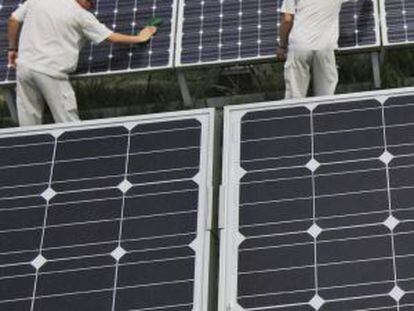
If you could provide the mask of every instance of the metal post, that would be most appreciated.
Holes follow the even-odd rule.
[[[371,54],[371,58],[373,74],[374,86],[376,89],[380,89],[382,86],[381,76],[380,63],[380,53],[378,52],[372,52]]]
[[[183,99],[184,105],[185,106],[189,108],[192,108],[194,104],[188,86],[184,72],[181,70],[177,70],[176,72],[181,94]]]
[[[18,123],[18,118],[16,100],[16,93],[14,89],[15,88],[4,88],[3,91],[4,96],[8,107],[11,118],[14,121],[12,122]]]

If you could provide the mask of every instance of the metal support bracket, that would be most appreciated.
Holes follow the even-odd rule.
[[[380,89],[382,86],[381,74],[381,70],[380,53],[378,52],[372,52],[371,54],[371,58],[373,74],[374,85],[375,89]]]
[[[185,107],[191,108],[194,106],[193,99],[192,99],[184,72],[181,70],[177,70],[176,72],[179,86],[183,101]]]
[[[4,88],[3,91],[4,96],[8,107],[11,118],[13,122],[18,123],[17,105],[16,102],[16,93],[14,88]]]

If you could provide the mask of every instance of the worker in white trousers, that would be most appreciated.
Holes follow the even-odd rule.
[[[339,29],[339,16],[342,4],[348,0],[284,0],[281,9],[282,15],[279,36],[279,44],[276,52],[278,60],[286,60],[284,73],[285,77],[286,92],[285,97],[286,99],[306,97],[311,79],[313,83],[313,96],[334,95],[338,80],[338,74],[335,57],[335,51],[338,47]]]
[[[147,42],[156,32],[156,27],[146,27],[137,35],[126,35],[114,32],[99,22],[95,16],[89,11],[94,5],[93,0],[28,0],[12,13],[8,23],[8,38],[9,42],[8,57],[9,66],[16,68],[17,78],[17,107],[19,122],[21,126],[42,124],[44,104],[47,103],[54,118],[55,122],[71,122],[79,120],[77,104],[75,94],[69,81],[69,74],[76,70],[80,50],[85,42],[92,41],[97,45],[105,40],[115,43],[131,44]],[[20,27],[21,31],[19,40]]]

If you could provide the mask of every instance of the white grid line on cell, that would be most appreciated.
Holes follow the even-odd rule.
[[[96,136],[80,138],[72,139],[58,140],[58,145],[63,144],[74,142],[76,143],[81,142],[85,142],[93,140],[106,140],[109,138],[118,138],[127,137],[128,135],[126,132],[125,134]],[[201,128],[201,126],[194,126],[192,127],[179,127],[162,130],[155,131],[137,132],[131,134],[132,137],[136,136],[156,134],[165,133],[170,133],[180,131],[185,131],[198,129],[199,131]],[[53,140],[48,142],[43,142],[23,144],[19,144],[3,146],[0,145],[0,149],[20,148],[33,146],[50,145],[54,144]],[[45,136],[49,134],[47,132],[37,135],[27,135],[32,137],[41,136]],[[114,126],[109,128],[123,127],[122,123],[114,124]],[[67,133],[77,132],[77,130],[75,129],[68,128]],[[105,127],[97,127],[97,129],[105,129]],[[137,123],[137,127],[142,124]],[[78,131],[82,131],[81,129]]]
[[[327,177],[337,176],[341,176],[349,174],[356,174],[361,173],[378,172],[385,171],[384,167],[380,167],[376,168],[360,169],[355,170],[345,171],[338,171],[330,173],[314,173],[314,177],[316,178]],[[272,183],[289,180],[293,180],[308,179],[312,178],[312,175],[302,175],[300,176],[294,176],[284,177],[272,179],[265,179],[249,181],[245,182],[241,182],[240,185],[262,184],[263,183]],[[374,158],[369,160],[367,161],[369,161],[377,159],[378,158]],[[359,161],[354,161],[357,162]],[[396,169],[398,168],[393,168]]]
[[[170,238],[182,237],[191,236],[197,233],[195,232],[186,232],[180,233],[169,234],[154,236],[135,238],[124,239],[120,242],[126,243],[133,242],[147,241],[151,241]],[[70,248],[80,247],[95,246],[108,245],[116,243],[119,240],[110,240],[108,241],[103,241],[86,243],[82,243],[66,245],[48,247],[44,247],[43,250],[45,251],[58,250],[62,250]],[[40,250],[38,249],[30,249],[9,251],[0,253],[0,255],[12,255],[37,252]]]
[[[123,158],[126,155],[122,154],[112,154],[114,155],[97,156],[77,158],[58,160],[55,161],[55,165],[59,165],[63,164],[80,162],[96,160]],[[185,147],[181,147],[155,150],[138,152],[130,153],[131,157],[135,156],[156,154],[163,153],[175,152],[197,150],[201,147],[197,146],[187,146]],[[5,170],[21,168],[28,167],[47,165],[51,164],[49,160],[46,162],[26,163],[22,164],[10,165],[0,167],[0,170]]]
[[[52,225],[47,225],[45,229],[53,229],[71,227],[86,225],[113,223],[118,222],[122,219],[118,218],[108,218],[106,219],[93,220],[85,221],[81,222],[81,221],[69,223],[64,223]],[[175,212],[154,214],[138,216],[123,217],[124,221],[136,220],[147,219],[151,219],[160,217],[164,217],[184,215],[198,213],[194,210],[189,210],[187,211],[179,211]],[[0,234],[10,233],[39,230],[42,229],[42,226],[36,226],[34,227],[27,227],[11,229],[0,230]]]
[[[357,283],[338,285],[331,286],[327,287],[320,287],[321,290],[328,290],[345,289],[358,287],[382,285],[386,284],[393,285],[393,280],[380,280],[382,281],[377,281]],[[242,295],[239,296],[239,298],[256,298],[270,296],[277,296],[281,295],[290,294],[313,292],[315,290],[312,288],[307,288],[305,289],[289,291],[269,292],[260,294]],[[405,279],[404,281],[414,280],[414,278],[410,278],[412,279]]]
[[[44,210],[43,223],[42,227],[41,232],[39,247],[39,256],[42,256],[43,247],[45,238],[46,228],[48,218],[49,200],[47,200],[45,206]],[[54,162],[56,158],[57,151],[58,145],[58,141],[56,137],[55,139],[55,143],[54,144],[51,162],[52,161],[49,173],[49,177],[48,186],[49,190],[52,186],[53,177],[54,171]],[[39,269],[36,269],[36,273],[35,275],[31,302],[30,311],[34,311],[36,298],[37,289],[39,276]],[[47,258],[44,259],[47,260]]]
[[[348,297],[333,299],[328,299],[324,300],[324,304],[339,302],[346,301],[351,300],[349,301],[355,300],[370,299],[386,297],[389,295],[387,294],[374,294],[372,295],[368,295],[358,296]],[[246,308],[245,310],[253,311],[266,310],[270,309],[275,310],[273,309],[278,309],[282,310],[287,307],[297,307],[302,306],[308,304],[306,303],[301,302],[299,303],[295,303],[279,305],[274,305],[264,306],[256,308]],[[348,311],[354,311],[352,309]]]
[[[330,216],[320,216],[316,217],[316,220],[334,220],[340,219],[353,218],[361,216],[382,215],[388,215],[388,210],[384,209],[382,210],[376,210],[368,212],[352,213],[346,214],[337,214]],[[282,225],[287,224],[292,224],[310,221],[312,220],[311,216],[306,218],[299,218],[288,220],[269,222],[254,223],[247,225],[241,225],[238,227],[242,229],[249,228],[254,228],[266,226]],[[414,207],[409,208],[394,209],[395,212],[404,211],[413,211]]]
[[[122,197],[120,196],[116,196],[118,197],[106,197],[97,199],[83,200],[71,201],[51,204],[51,206],[64,206],[74,204],[90,203],[95,202],[101,202],[109,200],[118,200]],[[149,196],[161,195],[166,194],[170,194],[198,192],[198,190],[197,189],[189,188],[190,189],[185,189],[173,191],[156,193],[150,193]],[[40,206],[18,207],[10,209],[4,209],[0,210],[0,211],[4,211],[11,210],[9,211],[22,210],[34,208],[41,208],[45,205]],[[133,199],[143,197],[145,197],[145,194],[141,194],[137,195],[132,195],[126,197],[129,199]],[[38,197],[38,195],[35,195],[31,196],[27,196],[27,198],[31,198]],[[108,188],[103,188],[103,190],[107,189]]]
[[[137,18],[138,4],[138,0],[134,0],[133,9],[132,7],[133,14],[131,24],[131,30],[130,35],[135,35],[137,27]],[[133,45],[131,44],[129,48],[128,57],[128,64],[127,68],[130,69],[131,69],[132,65],[133,51]],[[131,134],[131,132],[128,133]]]
[[[94,220],[80,221],[68,223],[54,224],[46,225],[46,230],[53,229],[72,227],[80,226],[85,225],[102,224],[109,223],[115,223],[121,221],[121,220],[126,221],[148,219],[153,219],[163,217],[176,216],[192,214],[196,214],[198,212],[195,210],[186,210],[182,211],[178,211],[163,213],[152,214],[136,216],[109,218]],[[32,227],[27,227],[11,229],[0,230],[0,234],[9,233],[29,231],[40,230],[44,227],[42,226],[36,226]]]
[[[188,245],[184,244],[180,244],[182,245],[178,245],[167,247],[163,247],[153,248],[132,250],[130,249],[128,250],[128,254],[148,253],[153,252],[170,250],[174,250],[188,248]],[[93,254],[86,255],[80,256],[72,256],[55,258],[51,258],[50,257],[49,262],[59,262],[71,260],[87,259],[99,257],[108,257],[108,253],[95,253]]]
[[[312,136],[310,133],[299,133],[301,134],[296,134],[276,136],[262,137],[263,138],[245,139],[240,141],[241,144],[245,144],[247,143],[267,141],[282,140],[296,138],[304,138]],[[342,129],[338,130],[326,131],[321,132],[315,131],[314,136],[322,136],[336,134],[352,133],[376,130],[382,130],[382,125],[365,127],[358,128]],[[388,129],[413,126],[414,122],[410,123],[405,123],[387,126]]]
[[[121,154],[115,154],[113,155],[90,157],[77,158],[61,160],[57,160],[56,163],[68,163],[82,161],[122,157],[125,155]],[[136,155],[178,151],[195,149],[199,149],[199,146],[187,146],[185,147],[173,148],[140,152],[131,153],[131,155]],[[383,146],[376,146],[374,147],[368,147],[352,149],[346,149],[337,151],[327,152],[323,152],[315,153],[315,156],[320,156],[329,154],[342,153],[353,152],[365,150],[373,150],[383,148]],[[243,163],[255,162],[262,161],[272,160],[289,159],[309,156],[309,152],[305,154],[301,154],[289,156],[285,156],[268,158],[264,158],[249,160],[244,160]],[[23,164],[11,165],[0,167],[0,169],[7,169],[14,168],[27,167],[39,165],[46,165],[50,164],[50,160],[46,162],[27,163]],[[367,160],[372,158],[363,158],[361,159],[332,162],[326,162],[327,164],[346,163],[350,161]],[[392,145],[393,148],[397,147],[410,146],[414,146],[414,144],[398,144],[396,145]],[[414,155],[414,154],[403,154],[399,155],[394,156],[396,157],[405,157]],[[280,169],[287,169],[290,167],[282,167]]]
[[[77,272],[96,270],[111,268],[117,267],[115,262],[111,264],[102,265],[94,266],[86,266],[78,268],[67,269],[59,270],[55,270],[44,272],[39,273],[40,276],[50,275],[54,275]],[[158,259],[148,260],[144,260],[132,262],[126,262],[117,264],[120,267],[126,267],[130,266],[151,264],[168,262],[175,261],[186,260],[195,258],[195,256],[182,256],[180,257],[173,257]],[[16,275],[5,277],[1,277],[0,280],[8,279],[21,278],[33,275],[36,275],[33,273],[30,274]],[[108,257],[108,253],[104,256],[103,255],[97,256],[94,258],[102,257]],[[46,262],[53,262],[51,259]]]
[[[241,161],[242,164],[257,163],[268,161],[276,161],[290,159],[302,159],[310,156],[310,152],[305,154],[287,155],[285,156],[275,157],[255,158]],[[315,157],[319,159],[325,155],[337,155],[356,152],[361,151],[374,150],[383,151],[383,146],[374,146],[376,147],[371,147],[355,149],[346,149],[334,151],[323,152],[315,153]],[[357,158],[339,161],[324,161],[323,163],[325,166],[334,165],[345,163],[349,163],[361,161],[367,161],[373,159],[373,157],[361,157]],[[394,155],[395,158],[402,158],[413,157],[414,153],[407,153],[403,154]],[[285,166],[270,168],[276,170],[288,170],[292,168],[296,168],[296,165],[289,166]],[[397,144],[399,145],[388,146],[392,148],[407,147],[413,147],[413,144]],[[375,157],[376,160],[379,157]],[[256,170],[252,170],[253,172]]]
[[[112,200],[120,200],[120,197],[108,197],[106,198],[96,199],[86,200],[76,201],[51,204],[52,209],[53,208],[59,208],[59,206],[78,205],[82,203],[105,202]],[[44,207],[44,205],[39,205],[41,206],[18,207],[19,208],[6,209],[0,210],[0,215],[1,213],[2,212],[6,212],[10,211],[12,212],[31,209],[39,209]],[[153,214],[137,216],[131,216],[134,217],[149,217],[161,215],[163,215],[166,213],[162,213],[160,214]],[[198,191],[194,189],[190,191],[186,190],[182,193],[189,192],[193,192]],[[38,227],[25,227],[27,228],[31,228],[35,229]],[[131,196],[128,198],[132,198],[136,196]],[[110,218],[112,219],[108,219],[106,220],[111,220],[115,218]],[[65,223],[61,225],[65,225],[67,223]],[[184,212],[186,211],[182,211],[180,212]],[[104,220],[106,219],[101,219]]]
[[[154,192],[150,192],[142,194],[133,195],[127,196],[127,198],[131,198],[148,197],[167,194],[181,193],[185,192],[196,191],[198,191],[192,188],[187,188],[189,189],[183,189],[170,191]],[[68,194],[84,192],[101,191],[105,190],[118,189],[116,188],[118,187],[115,186],[111,187],[102,187],[98,188],[82,189],[67,191],[63,192],[63,191],[59,192],[61,195]],[[29,195],[27,196],[23,196],[7,197],[0,199],[4,201],[19,199],[28,198],[34,198],[39,196],[37,195]],[[84,202],[88,202],[88,200],[81,200]],[[82,202],[80,201],[75,201],[78,202]]]
[[[375,235],[367,235],[354,237],[333,239],[328,240],[324,239],[318,241],[319,244],[348,241],[354,240],[358,240],[366,238],[377,238],[390,236],[390,232],[385,234]],[[250,248],[244,248],[239,251],[243,252],[252,251],[262,249],[269,249],[285,247],[292,247],[302,245],[308,245],[313,242],[305,242],[303,243],[298,243],[282,244],[262,247]],[[294,231],[296,232],[280,233],[270,234],[253,236],[247,237],[247,240],[258,239],[273,237],[289,235],[306,234],[306,231]],[[101,245],[114,243],[116,241],[104,241],[100,243],[94,243],[78,244],[58,247],[44,248],[44,250],[62,249],[67,248],[86,245]],[[4,255],[28,252],[35,252],[39,250],[37,248],[33,250],[23,250],[21,251],[0,253],[0,255]],[[414,233],[414,231],[409,231],[405,232],[398,232],[393,235],[400,236],[409,235]],[[405,220],[400,223],[410,223],[414,222],[414,220]],[[377,223],[372,225],[380,227],[381,223]],[[126,241],[134,241],[134,239],[130,240],[123,240]],[[365,225],[361,227],[367,227],[367,223]],[[3,267],[7,266],[9,265],[4,265],[0,266]],[[348,227],[348,229],[352,229],[352,227]]]
[[[282,140],[296,138],[303,138],[310,137],[313,135],[310,133],[299,133],[301,134],[284,135],[278,136],[262,137],[264,138],[247,139],[241,140],[240,143],[243,144],[255,142],[271,141],[278,140]],[[368,127],[356,128],[340,130],[333,131],[317,132],[314,133],[314,136],[322,136],[327,135],[338,134],[349,133],[364,132],[372,130],[380,130],[382,126],[378,126],[374,127]]]
[[[152,67],[152,61],[153,41],[151,38],[150,41],[148,43],[149,48],[148,49],[148,67]],[[157,0],[153,0],[152,10],[152,14],[151,14],[153,18],[156,17]]]
[[[373,239],[390,237],[392,235],[389,233],[383,233],[385,234],[361,235],[344,238],[326,239],[322,239],[318,240],[318,244],[323,244],[343,242],[365,239]],[[289,243],[264,246],[247,248],[240,249],[240,252],[250,252],[260,250],[266,250],[284,248],[300,246],[310,245],[314,242],[310,241],[309,242]],[[116,239],[111,241],[105,241],[94,243],[90,243],[70,245],[66,245],[59,247],[44,248],[45,251],[50,250],[57,250],[61,249],[78,247],[90,245],[102,245],[116,243]],[[302,235],[306,235],[308,231],[297,231],[299,232],[280,233],[250,237],[246,238],[249,240],[254,239],[260,239],[264,238],[281,236]],[[37,250],[24,250],[20,251],[1,253],[0,255],[13,254],[23,253],[28,252],[34,252]],[[395,236],[399,236],[412,235],[414,232],[414,230],[412,231],[395,233]],[[68,258],[75,259],[82,257],[68,257],[62,259],[64,260]],[[124,242],[131,242],[131,240],[121,240]],[[151,249],[147,250],[142,251],[151,251]],[[400,254],[395,257],[399,258]],[[381,224],[377,224],[378,228]],[[191,232],[186,234],[193,234]],[[133,238],[132,241],[136,241]],[[0,267],[4,267],[2,264]],[[367,227],[368,225],[364,226]]]
[[[383,306],[379,307],[373,307],[371,308],[357,309],[351,311],[388,311],[387,308],[391,307],[389,306]],[[400,304],[400,308],[405,307],[407,307],[414,306],[414,304]]]
[[[237,58],[240,59],[242,58],[242,46],[243,42],[242,38],[243,12],[243,0],[239,0],[238,2],[239,6],[238,19],[238,33],[237,52]]]
[[[202,62],[202,58],[203,40],[203,32],[202,32],[204,28],[203,26],[204,24],[204,3],[202,0],[200,3],[200,14],[202,14],[198,17],[200,22],[199,26],[198,49],[198,62]]]
[[[92,177],[76,178],[61,180],[54,180],[53,183],[54,186],[59,185],[63,185],[76,182],[89,181],[103,180],[108,179],[119,178],[124,176],[124,174],[115,174],[113,175],[100,176]],[[126,177],[137,177],[135,176],[158,174],[174,172],[178,172],[198,169],[198,167],[193,166],[191,167],[183,167],[167,169],[163,169],[146,171],[130,173]],[[4,186],[0,187],[0,190],[20,188],[48,185],[46,180],[45,182],[33,183],[21,185]],[[172,179],[164,179],[159,182],[171,180]],[[30,166],[29,164],[26,166]]]
[[[155,310],[153,311],[160,310],[165,310],[173,308],[184,307],[189,307],[193,305],[193,303],[186,303],[188,304],[183,304],[167,305],[152,307],[147,308],[133,309],[128,310],[131,311],[150,311]]]
[[[359,33],[358,28],[359,30],[358,24],[359,22],[357,16],[359,15],[358,4],[356,1],[352,3],[351,3],[353,7],[354,13],[354,31],[354,35],[356,46],[359,46]]]
[[[385,257],[376,257],[343,261],[320,263],[317,264],[317,267],[328,267],[346,265],[352,264],[369,263],[373,263],[381,261],[392,261],[394,256],[387,256]],[[314,265],[315,264],[311,263],[307,265],[294,266],[290,266],[278,268],[271,269],[257,270],[239,271],[237,275],[251,275],[260,274],[275,273],[289,271],[308,269],[314,269]],[[412,255],[400,257],[401,258],[410,258],[414,257],[414,253]]]
[[[393,263],[393,272],[394,276],[395,288],[399,287],[398,286],[398,271],[396,259],[396,254],[397,256],[395,242],[394,230],[391,230],[391,239],[390,239],[393,258],[392,257]],[[386,171],[387,195],[388,202],[389,216],[393,216],[392,199],[391,180],[389,166],[389,162],[385,164]],[[388,151],[387,127],[386,116],[384,106],[382,106],[382,127],[384,146],[385,153],[389,152]],[[396,300],[397,306],[397,310],[399,311],[400,307],[399,304],[400,304],[399,300]]]
[[[128,252],[122,247],[121,243],[123,231],[123,228],[125,212],[126,191],[121,191],[123,192],[122,197],[121,209],[121,213],[119,221],[118,242],[118,246],[111,254],[115,258],[119,258],[116,260],[114,276],[113,287],[114,288],[112,296],[112,305],[111,310],[114,311],[116,307],[116,299],[117,293],[116,288],[118,283],[119,263],[120,255],[124,255]],[[130,156],[131,140],[131,131],[129,130],[128,140],[127,144],[126,153],[126,157],[124,169],[124,174],[125,182],[124,184],[128,183],[131,188],[133,186],[127,181],[127,177],[129,165]],[[117,256],[117,250],[119,251]]]
[[[40,295],[35,298],[37,299],[43,299],[60,297],[73,296],[83,294],[87,294],[107,292],[113,291],[113,287],[107,288],[91,290],[71,292],[60,294]],[[116,290],[121,290],[141,288],[156,286],[168,285],[193,282],[193,279],[187,279],[183,280],[179,280],[160,282],[154,283],[140,284],[127,286],[117,287]],[[4,300],[0,301],[0,304],[21,301],[26,301],[32,299],[28,297],[26,298],[21,298]]]
[[[373,189],[367,190],[355,191],[340,193],[333,193],[318,195],[317,194],[316,199],[328,198],[346,196],[364,194],[370,194],[379,192],[383,192],[387,191],[387,188],[380,188],[378,189]],[[311,200],[313,196],[307,196],[305,197],[299,197],[285,198],[274,200],[241,203],[239,207],[254,205],[267,204],[271,203],[292,202],[302,200]],[[396,187],[389,189],[392,191],[406,190],[410,190],[414,189],[414,186],[404,186],[400,187]]]
[[[117,26],[117,16],[118,10],[119,0],[115,0],[115,4],[113,12],[112,25],[108,25],[110,29],[114,32],[118,31],[117,30],[116,28]],[[112,63],[114,47],[114,43],[112,42],[110,42],[109,47],[109,54],[107,55],[108,59],[107,70],[110,71],[112,70]]]
[[[46,261],[50,263],[55,263],[68,261],[88,259],[99,258],[105,258],[103,257],[109,258],[110,254],[106,253],[95,253],[91,254],[78,256],[71,256],[55,258],[50,258]],[[164,258],[158,259],[151,260],[130,262],[126,262],[125,265],[144,263],[148,263],[157,262],[164,260],[168,260],[168,258]],[[4,268],[18,266],[23,266],[32,263],[24,262],[17,263],[3,265],[0,265],[1,268]],[[188,248],[188,245],[184,245],[175,246],[163,249],[159,249],[155,251],[160,250],[171,250]],[[77,271],[77,269],[70,269],[68,270],[65,269],[61,270],[57,270],[49,272],[40,272],[40,274],[48,274],[60,272],[73,271]],[[131,250],[127,252],[133,254],[141,253],[154,252],[154,251],[142,250]],[[179,259],[190,258],[194,256],[188,256],[186,257],[174,257]],[[106,267],[113,266],[116,264],[112,264],[110,265],[105,265]],[[95,266],[96,268],[104,266]]]
[[[326,167],[335,166],[339,164],[347,164],[358,163],[378,161],[380,157],[369,157],[365,158],[353,159],[338,161],[327,161],[321,163]],[[302,165],[291,165],[293,166],[281,167],[271,167],[261,169],[249,170],[248,173],[250,174],[254,173],[273,172],[287,171],[292,170],[299,169],[305,167]],[[414,165],[397,165],[399,166],[394,166],[389,170],[396,170],[402,168],[410,168],[414,167]],[[324,176],[330,176],[333,174],[339,174],[345,171],[338,171],[331,173],[319,173],[315,175],[319,177]],[[377,170],[384,169],[382,166],[377,168],[365,169],[353,170],[348,172],[363,172],[375,169]],[[403,158],[413,156],[414,154],[407,154],[405,155],[400,155],[394,158]],[[308,176],[306,175],[299,175],[302,176]],[[292,176],[295,177],[297,176]]]
[[[218,59],[221,59],[222,57],[222,52],[223,40],[222,36],[223,32],[223,20],[224,6],[223,4],[225,0],[219,0],[220,9],[219,18],[219,28],[218,33],[219,31],[218,38]],[[201,31],[203,31],[202,29]]]
[[[360,235],[345,238],[325,239],[319,239],[318,244],[332,243],[337,242],[344,242],[356,240],[376,238],[380,238],[391,237],[391,233],[386,233],[382,234]],[[247,252],[259,250],[274,249],[299,246],[308,245],[313,244],[310,240],[309,242],[302,242],[285,244],[281,244],[266,246],[246,248],[240,249],[240,252]],[[306,235],[308,231],[298,231],[294,232],[290,232],[285,234],[281,233],[270,234],[251,237],[247,237],[246,240],[259,239],[275,237],[281,237],[295,235]],[[410,235],[414,233],[414,229],[410,231],[394,233],[394,236],[401,236]],[[380,228],[382,224],[376,224],[375,226]],[[365,227],[370,225],[368,223]],[[398,257],[398,255],[395,256]]]
[[[345,110],[340,110],[320,112],[314,112],[314,116],[315,116],[338,115],[344,113],[362,112],[367,111],[381,111],[382,109],[378,101],[378,106],[374,107],[358,108],[349,109]],[[252,120],[242,120],[240,124],[249,123],[257,123],[255,122],[261,123],[264,121],[270,121],[274,120],[275,121],[288,119],[297,118],[308,117],[310,113],[305,113],[303,114],[297,114],[288,116],[280,117],[263,118],[259,118]],[[387,110],[392,110],[396,108],[401,108],[410,107],[414,106],[414,103],[407,103],[405,104],[395,105],[387,107],[383,107]],[[331,104],[333,103],[326,104],[320,104],[321,107],[330,105],[334,105],[338,103]],[[374,99],[375,101],[375,97],[368,99],[363,99],[364,101]],[[341,103],[348,102],[349,104],[349,100],[343,99],[345,100]],[[299,105],[294,108],[300,107],[304,107],[305,105]],[[356,101],[351,102],[357,102]],[[277,110],[277,108],[274,109]]]
[[[311,159],[306,166],[311,170],[311,176],[312,198],[312,217],[313,225],[308,229],[307,233],[311,234],[313,238],[313,264],[314,274],[315,294],[314,299],[310,301],[311,305],[319,296],[319,286],[318,263],[318,252],[317,236],[323,231],[316,223],[316,185],[315,172],[314,168],[320,163],[315,160],[315,141],[314,120],[313,109],[310,113],[310,120],[311,146]]]

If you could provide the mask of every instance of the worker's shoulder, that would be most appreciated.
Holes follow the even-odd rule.
[[[74,6],[72,12],[71,12],[76,20],[80,23],[82,24],[86,22],[93,22],[97,20],[95,14],[77,5],[78,6]]]

